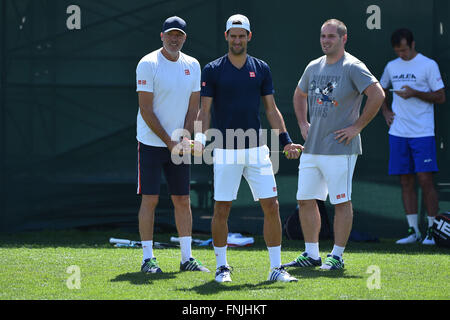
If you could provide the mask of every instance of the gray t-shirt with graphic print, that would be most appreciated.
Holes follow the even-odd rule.
[[[321,57],[309,63],[297,85],[302,91],[308,94],[308,112],[311,125],[305,143],[304,153],[315,154],[332,155],[362,154],[360,134],[353,138],[349,144],[345,145],[346,140],[340,144],[335,138],[334,131],[351,126],[359,118],[361,103],[363,99],[363,91],[370,85],[378,81],[363,63],[349,53],[345,52],[344,56],[337,62],[333,64],[326,64],[326,56]]]

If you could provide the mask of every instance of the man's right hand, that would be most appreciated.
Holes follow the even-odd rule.
[[[198,141],[192,140],[191,139],[191,143],[193,144],[192,150],[192,154],[195,156],[202,156],[204,149],[204,147],[202,143]]]
[[[386,109],[385,111],[384,109],[382,113],[385,119],[387,126],[390,127],[394,120],[395,114],[392,110]]]
[[[189,139],[185,137],[180,142],[170,141],[168,145],[167,146],[170,152],[176,155],[190,154],[194,151],[193,150],[192,146],[194,141],[190,140]]]
[[[170,141],[170,142],[166,144],[170,152],[175,154],[178,155],[182,155],[183,153],[183,147],[182,142]]]

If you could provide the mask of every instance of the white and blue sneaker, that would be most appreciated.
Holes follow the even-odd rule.
[[[191,257],[189,260],[184,263],[181,263],[180,261],[180,271],[192,271],[211,272],[205,267],[204,267],[202,263],[197,259]]]
[[[220,283],[227,282],[231,282],[231,273],[232,267],[231,267],[227,265],[224,265],[217,268],[215,276],[215,281]]]
[[[304,252],[298,257],[293,261],[286,264],[281,265],[285,268],[290,267],[296,267],[300,268],[309,267],[315,267],[319,266],[319,268],[322,264],[322,262],[320,256],[317,260],[310,258],[306,252]]]
[[[269,281],[292,282],[296,282],[299,280],[289,274],[284,268],[285,267],[279,266],[281,267],[273,268],[272,268],[269,273],[268,280]]]
[[[433,235],[433,228],[431,227],[429,227],[427,231],[427,233],[425,238],[422,243],[422,244],[427,245],[435,245],[435,241]]]
[[[157,261],[156,258],[149,258],[144,261],[141,266],[141,271],[144,273],[162,273],[162,271],[159,266]]]
[[[334,255],[328,254],[327,257],[324,262],[321,266],[320,269],[323,270],[337,270],[344,269],[344,261],[341,257]]]
[[[420,232],[415,232],[415,231],[413,227],[410,227],[408,230],[408,235],[404,238],[401,239],[397,241],[396,240],[396,244],[407,244],[416,243],[421,241],[421,236]]]

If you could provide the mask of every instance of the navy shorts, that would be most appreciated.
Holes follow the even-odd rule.
[[[149,146],[142,143],[138,142],[137,175],[137,194],[150,195],[159,195],[161,182],[161,173],[163,170],[168,187],[168,191],[170,195],[189,195],[190,191],[190,165],[184,163],[177,165],[172,162],[170,153],[167,147],[161,147]]]
[[[436,156],[436,145],[434,136],[426,137],[412,138],[396,137],[398,136],[389,135],[390,152],[389,167],[389,174],[394,175],[411,174],[421,172],[437,172],[438,170]]]

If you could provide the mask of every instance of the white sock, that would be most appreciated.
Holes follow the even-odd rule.
[[[414,228],[415,232],[417,233],[419,232],[418,223],[418,214],[407,214],[406,216],[409,226],[410,227]]]
[[[271,269],[280,267],[281,265],[281,244],[280,246],[268,247],[266,248],[268,248],[270,263],[270,267]]]
[[[334,255],[339,257],[342,258],[342,257],[345,247],[339,247],[341,246],[334,245],[333,249],[331,253],[331,255]]]
[[[305,251],[308,255],[310,257],[315,260],[317,260],[319,257],[319,243],[306,243],[305,241]]]
[[[184,237],[180,237],[179,239],[180,243],[181,255],[181,263],[185,263],[187,261],[191,258],[191,247],[192,237],[190,236],[186,236]]]
[[[428,222],[428,226],[429,228],[432,227],[435,219],[435,217],[427,216]]]
[[[221,266],[227,265],[227,258],[226,256],[227,246],[221,247],[215,247],[214,245],[214,250],[216,257],[216,264],[218,269]]]
[[[141,241],[143,252],[143,262],[147,259],[152,258],[154,257],[153,252],[153,241],[151,240],[149,241]]]

